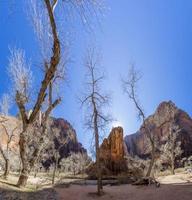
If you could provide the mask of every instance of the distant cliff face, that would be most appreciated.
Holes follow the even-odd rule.
[[[84,148],[83,148],[82,144],[78,142],[76,132],[74,128],[72,126],[68,121],[61,118],[55,119],[57,118],[53,118],[52,120],[51,127],[53,131],[53,132],[49,134],[53,134],[53,136],[48,139],[53,140],[52,145],[47,148],[45,155],[44,166],[49,167],[51,163],[55,162],[54,161],[53,156],[53,152],[51,148],[55,147],[56,151],[59,151],[59,155],[60,155],[59,159],[61,159],[65,157],[68,157],[71,152],[83,153],[87,153],[86,149]],[[11,148],[13,152],[18,152],[18,156],[19,154],[19,135],[21,131],[21,121],[18,119],[14,117],[6,116],[7,117],[0,116],[0,121],[6,121],[2,124],[6,126],[6,130],[4,128],[0,122],[0,144],[2,147],[6,147],[7,142],[8,138],[5,132],[7,129],[7,131],[11,134],[13,130],[14,132],[14,136],[12,139],[11,144]],[[62,144],[60,138],[64,138],[65,143]],[[56,131],[54,133],[54,130],[58,130]]]
[[[69,156],[71,152],[80,153],[87,153],[86,149],[82,146],[82,144],[78,142],[76,132],[74,128],[72,126],[67,120],[60,118],[57,119],[53,117],[51,125],[51,129],[54,130],[49,134],[53,134],[53,144],[47,147],[46,151],[43,164],[46,168],[49,168],[52,163],[53,163],[55,158],[54,157],[52,148],[53,148],[54,145],[56,151],[59,152],[59,161],[63,158],[65,158]],[[61,139],[62,137],[62,141]]]
[[[188,114],[182,110],[176,107],[175,104],[170,101],[168,102],[162,102],[158,107],[154,114],[148,117],[145,122],[147,127],[149,127],[152,123],[155,127],[152,132],[158,139],[159,143],[160,146],[162,144],[161,143],[165,142],[165,136],[167,136],[169,128],[174,122],[180,127],[181,131],[178,139],[181,141],[181,146],[183,150],[183,157],[187,156],[192,155],[192,120]],[[145,133],[145,131],[142,125],[139,131],[134,134],[130,135],[128,135],[124,138],[127,148],[128,152],[132,155],[136,155],[143,158],[147,157],[149,153],[149,149],[147,147],[147,139]],[[169,111],[171,110],[172,112]]]
[[[54,119],[53,122],[52,126],[55,127],[60,130],[58,136],[55,136],[54,141],[55,139],[55,145],[57,149],[59,145],[63,146],[60,148],[60,155],[62,158],[65,157],[70,156],[68,155],[72,152],[76,152],[76,153],[80,152],[81,153],[85,153],[87,152],[85,148],[83,148],[82,144],[78,142],[76,132],[74,128],[72,126],[68,121],[61,118],[57,118],[59,119]],[[61,145],[57,137],[62,137],[66,138],[66,144]]]

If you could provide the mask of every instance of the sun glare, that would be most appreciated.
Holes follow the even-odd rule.
[[[114,121],[112,124],[112,127],[116,127],[120,126],[123,127],[123,126],[122,122],[118,121]]]

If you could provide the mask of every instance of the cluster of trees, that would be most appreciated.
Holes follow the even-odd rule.
[[[61,102],[61,95],[56,93],[59,83],[65,79],[65,70],[68,59],[68,52],[66,42],[60,33],[63,33],[61,22],[63,20],[61,12],[66,6],[70,8],[74,7],[77,12],[83,20],[85,24],[92,18],[90,15],[96,13],[97,9],[100,11],[103,7],[100,0],[84,0],[80,1],[76,0],[63,1],[59,0],[45,0],[41,1],[33,0],[28,0],[30,15],[33,26],[39,45],[42,59],[40,68],[43,70],[42,79],[34,94],[33,85],[33,76],[30,64],[26,58],[24,50],[15,48],[10,49],[10,53],[8,71],[11,78],[14,97],[16,103],[19,111],[20,125],[10,128],[5,126],[6,118],[0,118],[0,125],[7,137],[7,143],[5,147],[0,146],[0,151],[5,162],[5,169],[4,178],[8,175],[10,166],[9,162],[10,156],[10,150],[16,129],[19,136],[19,150],[21,165],[21,169],[19,179],[17,185],[21,187],[26,185],[29,175],[39,161],[47,145],[51,140],[52,134],[48,134],[53,130],[50,130],[50,116],[52,112]],[[102,91],[102,83],[104,79],[104,75],[99,70],[101,63],[100,57],[94,48],[90,48],[87,53],[84,64],[87,70],[85,87],[85,91],[80,99],[81,104],[86,110],[86,125],[93,133],[95,143],[96,163],[98,182],[97,192],[101,195],[102,187],[102,179],[100,159],[99,141],[101,133],[112,120],[110,115],[106,114],[106,108],[110,102],[110,96],[106,93]],[[181,153],[180,143],[176,141],[181,129],[174,124],[170,129],[166,141],[167,141],[157,152],[158,140],[153,132],[157,127],[153,124],[147,124],[145,112],[140,103],[137,91],[137,83],[141,77],[133,65],[129,72],[128,77],[123,80],[123,90],[133,102],[143,123],[143,127],[144,133],[148,140],[148,147],[150,150],[150,161],[146,176],[150,176],[156,160],[158,151],[162,151],[161,157],[162,163],[169,163],[172,173],[174,173],[175,160]],[[85,171],[85,167],[90,163],[90,159],[83,154],[72,154],[67,158],[60,161],[61,169],[65,171],[70,171],[74,174]],[[0,103],[1,113],[7,117],[10,106],[10,99],[8,95],[4,95]],[[60,146],[53,149],[52,153],[55,159],[53,177],[53,184],[58,168],[58,153],[60,150]],[[60,138],[62,144],[66,144],[65,138]],[[53,132],[57,135],[57,129]]]
[[[63,28],[62,19],[65,8],[69,8],[70,15],[74,11],[79,14],[84,24],[88,24],[93,19],[92,15],[98,15],[103,8],[102,1],[92,0],[81,0],[83,1],[73,0],[66,1],[58,0],[45,0],[41,1],[33,0],[28,0],[29,12],[33,27],[39,43],[41,57],[42,59],[40,68],[43,70],[42,79],[38,87],[34,91],[33,86],[33,76],[30,64],[26,58],[24,50],[15,48],[11,48],[10,53],[8,70],[12,84],[14,98],[18,108],[21,121],[21,129],[19,133],[19,147],[21,163],[21,171],[17,185],[20,187],[26,186],[29,175],[34,168],[46,145],[47,140],[46,140],[49,130],[49,119],[51,112],[61,103],[61,96],[55,93],[58,82],[63,80],[66,64],[68,60],[66,44],[62,28]],[[9,154],[9,149],[14,132],[14,130],[9,131],[5,130],[8,140],[6,149],[1,148],[1,152],[7,164]],[[8,106],[7,102],[3,100],[1,103],[3,108],[2,110],[3,114],[7,115]],[[2,119],[1,124],[4,128],[4,122]],[[5,174],[6,177],[7,172]]]
[[[92,162],[90,158],[87,154],[83,153],[76,153],[72,152],[69,157],[65,158],[62,159],[60,163],[60,171],[63,172],[72,173],[73,175],[80,174],[84,174],[86,170],[86,169]]]

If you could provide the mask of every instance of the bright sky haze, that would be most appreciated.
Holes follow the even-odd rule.
[[[70,53],[73,60],[68,67],[67,74],[67,82],[63,87],[64,97],[63,102],[54,112],[54,116],[65,118],[73,125],[77,132],[78,139],[87,148],[89,148],[90,138],[87,134],[83,126],[83,114],[76,97],[78,96],[83,88],[84,72],[83,59],[88,44],[93,40],[97,42],[102,55],[102,63],[106,76],[105,83],[103,89],[111,93],[112,100],[110,109],[113,116],[117,121],[110,126],[122,125],[124,129],[125,135],[133,133],[139,129],[140,123],[137,118],[134,106],[122,91],[121,82],[121,77],[127,75],[130,64],[134,63],[138,69],[142,72],[142,79],[139,84],[139,92],[140,100],[148,116],[153,113],[158,105],[163,101],[171,100],[180,108],[192,115],[192,89],[191,85],[192,75],[192,0],[187,0],[183,1],[179,0],[119,0],[107,0],[106,4],[108,8],[102,21],[101,26],[95,26],[94,34],[88,33],[78,24],[74,29],[74,34]],[[6,0],[0,1],[0,25],[1,29],[0,34],[0,73],[0,96],[9,90],[9,78],[7,74],[7,69],[10,45],[25,49],[27,58],[31,61],[35,76],[38,76],[36,64],[39,58],[37,49],[38,47],[33,31],[26,13],[22,7],[24,0],[9,6]],[[17,114],[14,108],[11,114]]]

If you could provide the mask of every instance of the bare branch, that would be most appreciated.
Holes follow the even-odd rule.
[[[52,9],[53,13],[57,5],[58,1],[59,0],[53,0]]]
[[[18,91],[20,100],[21,102],[22,100],[23,104],[27,103],[29,99],[30,92],[32,85],[33,78],[32,73],[30,68],[30,64],[26,62],[25,53],[22,49],[10,48],[10,55],[9,59],[8,72],[13,83],[14,90],[15,92]]]
[[[144,133],[147,137],[149,141],[150,146],[150,150],[151,158],[150,163],[146,176],[150,176],[155,160],[156,145],[155,140],[155,135],[153,134],[153,130],[157,127],[153,124],[149,123],[147,125],[146,120],[146,116],[143,109],[139,103],[139,101],[137,95],[137,84],[141,77],[139,74],[140,73],[136,70],[134,65],[132,65],[129,71],[128,77],[124,80],[122,80],[123,86],[123,90],[133,102],[137,110],[139,118],[141,118],[143,123],[143,124],[142,128],[144,129]]]
[[[35,118],[40,109],[43,102],[46,94],[45,93],[48,86],[50,82],[54,77],[55,73],[57,69],[57,66],[60,60],[60,43],[58,38],[56,25],[52,10],[51,5],[49,0],[44,0],[48,11],[50,22],[52,30],[53,38],[54,41],[53,46],[53,54],[50,61],[50,66],[48,70],[45,75],[44,79],[42,82],[41,86],[36,103],[33,109],[33,111],[30,117],[29,121],[32,122]]]
[[[0,104],[0,110],[1,114],[5,115],[6,117],[9,113],[9,110],[11,106],[10,103],[11,105],[11,100],[9,95],[8,94],[4,94],[2,97]]]
[[[46,112],[45,112],[45,119],[47,119],[52,110],[61,102],[61,99],[60,98],[54,101],[54,103],[49,106],[48,109],[46,110]],[[45,121],[46,121],[46,120]]]

